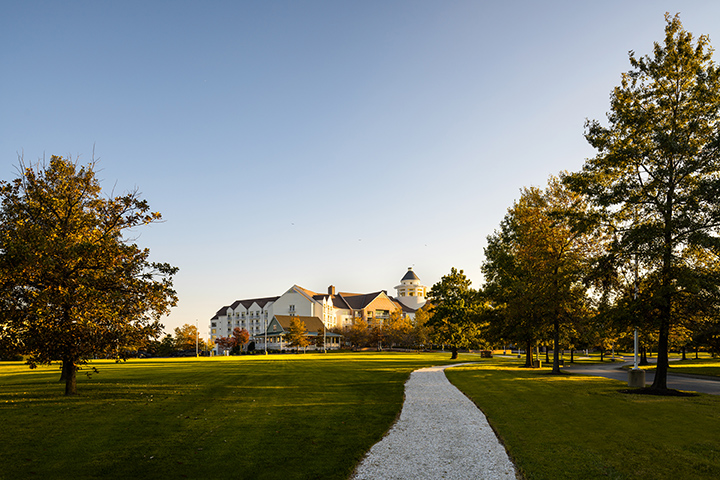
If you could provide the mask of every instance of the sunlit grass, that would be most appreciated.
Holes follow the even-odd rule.
[[[529,479],[586,478],[642,478],[665,479],[690,478],[720,479],[720,397],[705,395],[694,397],[661,397],[623,394],[618,391],[627,387],[624,383],[602,378],[574,375],[548,375],[549,369],[533,370],[494,362],[476,366],[457,367],[446,371],[449,379],[472,399],[485,413],[523,474]]]
[[[716,358],[702,358],[698,359],[689,359],[677,362],[672,362],[670,365],[671,373],[702,375],[720,377],[720,359]]]
[[[401,410],[405,381],[412,370],[429,365],[449,363],[450,354],[323,354],[133,360],[118,364],[106,361],[92,362],[100,371],[89,378],[79,372],[77,397],[64,397],[58,365],[31,370],[19,363],[0,363],[0,458],[4,458],[0,479],[39,478],[47,479],[210,478],[285,478],[346,479],[365,451],[383,436]]]

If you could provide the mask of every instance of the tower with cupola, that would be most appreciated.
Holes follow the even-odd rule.
[[[399,301],[408,307],[416,310],[420,308],[426,303],[427,287],[421,284],[420,280],[411,267],[409,267],[405,275],[403,276],[399,285],[395,286],[397,300]]]

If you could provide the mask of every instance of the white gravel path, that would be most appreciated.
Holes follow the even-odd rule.
[[[400,418],[383,439],[373,446],[354,473],[351,480],[369,480],[392,479],[404,480],[439,479],[455,480],[466,479],[516,479],[515,467],[481,411],[463,394],[446,379],[444,369],[455,365],[424,368],[414,371],[405,385],[405,399]]]

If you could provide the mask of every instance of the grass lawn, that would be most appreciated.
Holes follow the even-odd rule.
[[[186,478],[231,479],[346,479],[365,451],[381,438],[399,413],[403,399],[403,385],[412,370],[429,365],[449,363],[450,354],[418,354],[336,353],[323,354],[132,360],[126,363],[92,362],[101,372],[88,379],[81,371],[78,375],[78,396],[65,398],[57,366],[31,369],[21,363],[0,363],[0,459],[0,480],[31,479],[128,479],[137,478],[170,479]]]
[[[707,395],[695,397],[662,397],[621,394],[619,390],[626,387],[625,383],[602,378],[574,375],[548,376],[550,369],[530,370],[517,367],[518,361],[494,360],[480,366],[457,367],[446,371],[448,378],[481,408],[504,442],[509,453],[527,479],[588,478],[720,479],[720,397]]]
[[[690,358],[683,360],[669,363],[669,373],[692,374],[720,377],[720,359],[707,357],[698,359]]]

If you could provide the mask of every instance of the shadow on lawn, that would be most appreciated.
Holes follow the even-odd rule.
[[[696,397],[701,395],[694,392],[689,392],[672,389],[655,389],[648,387],[643,388],[635,389],[626,389],[618,390],[620,393],[629,394],[660,396],[685,397]]]

